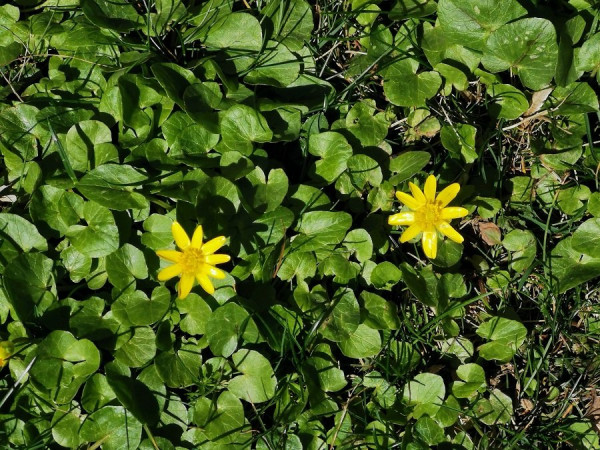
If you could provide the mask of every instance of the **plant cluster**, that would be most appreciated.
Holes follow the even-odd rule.
[[[205,449],[440,448],[550,448],[564,441],[576,448],[599,448],[600,300],[600,147],[598,90],[600,79],[600,10],[597,0],[15,0],[0,6],[0,367],[0,444],[1,448]]]

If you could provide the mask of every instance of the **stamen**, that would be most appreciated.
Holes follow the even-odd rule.
[[[199,270],[205,263],[205,257],[201,249],[191,248],[193,247],[189,247],[183,251],[183,255],[179,263],[183,270],[181,272],[195,275]]]

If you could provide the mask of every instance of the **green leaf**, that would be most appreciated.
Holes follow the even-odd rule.
[[[492,341],[491,343],[483,344],[478,350],[481,357],[488,360],[497,360],[505,362],[511,359],[523,343],[527,335],[527,330],[519,321],[498,317],[493,318],[481,324],[477,330],[477,334],[482,337]]]
[[[72,192],[56,188],[49,185],[43,185],[33,193],[30,205],[30,213],[35,222],[43,222],[53,229],[65,234],[66,230],[72,225],[77,224],[82,213],[84,202],[80,196]]]
[[[89,20],[100,28],[105,28],[121,32],[126,32],[143,27],[143,16],[139,15],[133,5],[128,3],[114,2],[106,0],[81,0],[81,7],[82,11]]]
[[[286,87],[295,81],[298,77],[300,73],[300,64],[297,57],[288,50],[286,46],[275,41],[269,41],[266,48],[262,51],[249,73],[245,76],[244,81],[249,84],[254,84],[267,85],[279,87]]]
[[[287,281],[291,279],[295,276],[299,281],[314,276],[316,272],[316,259],[314,253],[310,252],[302,252],[297,251],[293,252],[290,252],[284,256],[283,261],[276,275],[282,280]]]
[[[508,186],[510,190],[511,194],[510,202],[518,204],[523,203],[530,203],[532,199],[533,193],[533,181],[531,177],[527,176],[519,176],[511,178],[508,182]]]
[[[112,135],[110,129],[102,122],[95,120],[86,120],[74,125],[69,129],[66,138],[66,149],[70,164],[74,171],[85,172],[110,161],[118,162],[118,153],[112,142]]]
[[[9,261],[22,252],[29,252],[34,249],[41,251],[46,251],[48,247],[46,239],[40,234],[35,226],[19,215],[8,213],[0,213],[0,254],[2,258],[0,258],[0,267],[2,267]]]
[[[313,155],[321,157],[315,164],[315,174],[324,179],[328,184],[333,182],[347,169],[347,160],[352,154],[352,148],[348,143],[345,137],[339,133],[335,132],[323,132],[325,133],[312,134],[309,139],[308,151]]]
[[[267,212],[272,211],[279,207],[285,197],[288,190],[288,178],[283,169],[273,169],[268,174],[268,178],[260,167],[257,167],[246,176],[246,177],[253,187],[252,196],[251,198],[253,207],[263,212]]]
[[[346,339],[338,342],[338,345],[343,354],[351,358],[358,358],[371,357],[377,355],[381,349],[382,345],[380,332],[364,324],[359,324],[355,331]]]
[[[384,330],[389,329],[398,329],[400,326],[400,319],[398,315],[397,308],[395,304],[386,300],[378,295],[363,290],[360,295],[366,315],[364,320],[364,324],[374,329]]]
[[[487,425],[505,424],[510,422],[513,415],[512,399],[497,389],[494,389],[490,394],[489,400],[485,399],[481,399],[474,404],[473,411],[478,419]]]
[[[20,321],[27,322],[42,315],[56,300],[56,287],[53,272],[53,261],[41,253],[26,253],[18,256],[10,261],[3,271],[3,283],[7,291],[9,301],[12,305]]]
[[[502,244],[506,249],[512,252],[510,260],[510,267],[517,272],[522,272],[531,266],[536,254],[536,239],[532,232],[525,230],[513,230],[504,237]]]
[[[95,442],[102,441],[102,448],[106,450],[121,450],[125,448],[137,448],[141,439],[142,425],[134,416],[121,406],[105,406],[87,417],[80,430],[80,436],[83,441],[88,442]]]
[[[584,206],[585,206],[583,202],[589,198],[591,194],[590,189],[584,185],[578,185],[560,191],[558,195],[558,206],[566,215],[574,215],[583,210]]]
[[[226,446],[236,440],[239,432],[243,429],[244,421],[244,412],[242,403],[235,395],[228,391],[224,391],[218,396],[215,407],[211,405],[207,415],[208,419],[204,427],[204,431],[206,435],[210,440]],[[204,410],[210,403],[201,406]],[[200,410],[197,404],[195,411]]]
[[[478,153],[475,145],[477,129],[472,125],[456,123],[458,124],[444,125],[442,128],[440,135],[443,146],[456,158],[462,158],[467,164],[474,162],[478,157]]]
[[[262,112],[273,132],[273,137],[272,142],[276,142],[280,141],[289,142],[295,141],[300,137],[302,112],[299,107],[292,106],[272,107],[275,105],[270,105],[262,108]]]
[[[86,173],[75,186],[86,198],[110,209],[120,210],[133,209],[142,209],[148,207],[149,203],[147,199],[141,194],[133,190],[147,180],[147,177],[129,165],[117,164],[105,164]]]
[[[267,3],[266,7],[261,11],[262,15],[268,17],[272,21],[273,27],[273,38],[283,43],[292,51],[298,51],[303,48],[304,42],[308,42],[312,38],[313,24],[313,16],[311,6],[304,0],[288,0],[284,2],[271,1]]]
[[[406,127],[404,138],[405,143],[407,144],[426,139],[430,139],[437,136],[441,128],[440,121],[435,117],[431,115],[431,112],[428,107],[419,107],[417,108],[411,108],[411,111],[405,119]]]
[[[336,359],[333,356],[330,348],[328,344],[323,343],[316,345],[310,356],[306,361],[303,372],[316,379],[321,389],[325,392],[336,392],[344,388],[347,384],[344,373],[338,366]]]
[[[118,335],[116,343],[116,348],[114,354],[116,360],[128,367],[142,367],[154,358],[156,354],[156,336],[152,328],[140,326],[129,330]]]
[[[294,220],[294,216],[292,212],[285,207],[279,206],[274,210],[260,215],[253,223],[249,230],[254,233],[259,245],[263,245],[265,246],[280,242],[285,236],[285,232],[292,224]],[[283,185],[283,180],[279,178],[281,182],[280,187]]]
[[[592,258],[600,258],[600,219],[594,218],[593,219],[589,219],[581,224],[574,232],[571,241],[571,246],[573,250],[589,256]]]
[[[438,302],[437,293],[437,279],[430,266],[423,268],[419,273],[407,263],[402,263],[400,267],[403,279],[409,289],[414,296],[426,305],[432,307],[437,307]]]
[[[483,55],[482,62],[486,69],[494,73],[510,69],[517,73],[523,85],[534,90],[539,90],[547,86],[551,81],[555,72],[558,55],[558,47],[556,41],[556,33],[554,27],[550,21],[540,18],[525,18],[502,26],[491,35],[486,44]]]
[[[474,395],[478,392],[484,392],[487,387],[485,372],[481,366],[477,364],[472,363],[470,364],[464,364],[458,367],[456,372],[458,377],[463,381],[455,381],[452,385],[452,392],[455,397],[460,398],[468,398]]]
[[[352,280],[356,279],[360,271],[360,266],[356,263],[349,261],[345,255],[335,252],[324,259],[319,267],[321,273],[326,276],[334,276],[334,282],[340,284],[347,284]]]
[[[450,42],[463,44],[477,50],[482,50],[489,35],[503,25],[527,14],[526,10],[515,0],[474,0],[467,3],[460,0],[440,0],[438,7],[438,17],[443,30],[442,36]]]
[[[212,309],[210,307],[201,297],[191,292],[185,299],[177,299],[176,302],[177,308],[181,314],[185,315],[181,321],[179,326],[182,331],[191,335],[201,335],[205,333],[207,323],[212,313]]]
[[[399,20],[412,17],[423,17],[431,14],[435,12],[437,8],[436,2],[432,0],[396,0],[389,13],[390,19],[395,20]]]
[[[156,12],[157,10],[156,18],[153,25],[160,32],[164,33],[168,31],[168,27],[171,23],[176,24],[182,20],[186,16],[187,8],[185,4],[179,0],[157,0],[155,4]]]
[[[223,95],[219,84],[214,82],[197,82],[185,89],[183,97],[186,111],[191,118],[211,132],[218,133],[218,116],[214,109],[220,109]]]
[[[239,339],[243,338],[247,341],[252,342],[256,342],[258,338],[258,330],[253,319],[249,315],[244,308],[234,303],[227,303],[214,310],[206,324],[206,333],[209,345],[211,350],[215,355],[227,357],[231,355],[237,348]]]
[[[223,142],[224,146],[228,149],[237,151],[245,155],[251,155],[253,147],[251,143],[256,142],[261,143],[268,142],[272,139],[273,135],[264,116],[256,110],[246,105],[236,104],[227,110],[221,118],[220,124]]]
[[[135,279],[146,279],[148,276],[147,264],[143,252],[130,244],[126,244],[114,252],[106,257],[106,269],[109,281],[116,287],[122,289],[135,282]]]
[[[593,192],[590,196],[587,203],[587,212],[589,212],[592,216],[596,217],[600,217],[600,192]]]
[[[372,371],[364,377],[364,386],[371,388],[375,388],[375,401],[384,408],[389,408],[396,402],[397,394],[397,389],[392,385],[377,371]]]
[[[395,174],[391,180],[393,184],[399,184],[415,175],[428,164],[431,158],[430,153],[423,151],[407,151],[390,160],[390,171]]]
[[[152,214],[144,222],[143,227],[145,231],[141,237],[141,242],[148,247],[153,250],[165,249],[171,245],[173,241],[173,235],[172,237],[171,227],[173,220],[166,215]]]
[[[419,363],[421,358],[420,355],[413,345],[407,342],[402,342],[397,340],[393,340],[389,344],[394,363],[401,373],[406,373],[414,369]]]
[[[66,411],[56,410],[52,418],[52,437],[60,446],[71,448],[76,448],[80,446],[81,442],[79,435],[79,430],[82,424],[83,420],[80,409],[74,407],[71,411]]]
[[[405,59],[394,63],[387,68],[383,73],[384,79],[384,93],[391,103],[400,106],[425,106],[425,101],[433,97],[438,91],[441,86],[442,82],[440,75],[436,72],[422,72],[417,74],[418,65],[411,60]]]
[[[600,33],[596,33],[584,42],[577,56],[576,63],[577,70],[588,72],[592,72],[592,76],[597,75],[600,69]]]
[[[556,281],[559,293],[562,293],[587,281],[600,275],[600,258],[595,258],[574,249],[572,237],[568,237],[558,243],[551,253],[552,278]]]
[[[414,434],[431,447],[446,441],[444,430],[436,421],[429,417],[423,416],[417,420],[414,426]]]
[[[360,101],[353,106],[348,113],[345,120],[346,124],[346,129],[352,133],[361,143],[364,147],[371,146],[377,146],[384,140],[388,132],[388,128],[389,124],[385,117],[385,113],[376,113],[375,103],[371,101]]]
[[[521,116],[529,107],[529,103],[527,98],[522,91],[511,85],[494,83],[489,88],[487,92],[493,99],[493,103],[490,107],[490,112],[494,117],[512,120]]]
[[[376,266],[371,273],[370,279],[373,286],[379,289],[389,290],[402,279],[402,271],[392,263],[388,261],[384,261]]]
[[[80,387],[88,377],[98,370],[100,363],[100,353],[91,341],[86,339],[78,340],[70,333],[66,331],[56,330],[47,335],[37,348],[37,361],[32,367],[30,372],[31,380],[39,391],[45,394],[47,398],[59,404],[68,403],[74,398]]]
[[[588,83],[582,82],[575,82],[565,86],[557,86],[553,91],[551,97],[547,100],[554,108],[554,114],[568,115],[581,113],[594,112],[599,110],[598,98],[595,91]]]
[[[151,66],[151,71],[165,91],[168,97],[182,107],[184,106],[184,93],[187,87],[199,81],[191,71],[173,63],[156,63]]]
[[[474,355],[474,347],[472,343],[469,339],[462,337],[457,337],[442,341],[441,346],[442,344],[441,350],[442,354],[450,354],[455,356],[463,363]]]
[[[333,298],[333,304],[328,314],[319,328],[320,332],[325,338],[335,342],[339,342],[348,339],[355,332],[358,327],[360,318],[360,307],[354,294],[351,290],[340,288],[335,294]]]
[[[292,248],[302,251],[315,251],[320,250],[325,251],[332,250],[334,246],[342,242],[346,234],[352,223],[352,217],[347,212],[319,211],[312,211],[303,214],[297,230],[301,235],[296,237],[292,242]]]
[[[188,343],[183,345],[176,351],[161,352],[156,358],[155,361],[156,370],[160,378],[168,387],[175,388],[183,388],[194,384],[200,382],[200,372],[202,365],[202,358],[201,351],[196,343]]]
[[[69,227],[65,233],[74,247],[83,254],[90,257],[100,257],[108,255],[118,249],[119,241],[119,232],[112,214],[110,210],[92,201],[83,204],[82,213],[82,218],[87,222],[87,226],[81,225],[73,225]]]
[[[256,351],[243,349],[237,352],[232,355],[234,368],[243,374],[230,380],[228,386],[228,390],[239,398],[252,403],[261,403],[270,399],[274,396],[277,385],[277,381],[269,360]]]
[[[41,129],[36,118],[39,110],[33,106],[24,103],[20,103],[15,106],[10,108],[4,108],[0,117],[0,132],[2,135],[2,143],[13,151],[18,153],[22,161],[28,161],[33,159],[36,155],[35,150],[37,147],[38,139],[42,135],[40,133]]]
[[[343,244],[349,251],[355,254],[356,258],[359,262],[363,263],[371,258],[373,251],[373,242],[370,235],[366,230],[360,228],[358,229],[354,229],[349,232],[344,239]]]
[[[379,186],[383,180],[383,177],[380,165],[375,159],[363,154],[357,154],[351,156],[347,161],[348,172],[347,172],[354,186],[361,190],[366,188],[367,183],[374,187]]]
[[[191,117],[181,111],[177,111],[168,118],[162,125],[162,132],[170,148],[169,155],[174,158],[184,158],[189,157],[194,158],[203,156],[217,145],[219,141],[219,135],[211,132],[200,124],[196,123]]]
[[[119,297],[111,306],[111,310],[115,318],[121,323],[126,326],[141,326],[150,325],[161,319],[167,311],[170,305],[171,299],[171,295],[167,288],[160,286],[154,289],[150,299],[143,291],[137,290],[129,290]]]
[[[207,48],[240,50],[253,51],[259,51],[262,46],[262,33],[260,25],[257,19],[249,14],[241,12],[236,12],[223,17],[210,28],[203,43]]]
[[[413,406],[412,416],[417,419],[424,415],[434,416],[438,411],[444,400],[446,391],[443,379],[439,375],[428,373],[421,373],[416,376],[405,386],[403,394],[403,401],[409,406]]]
[[[487,219],[493,218],[500,211],[502,207],[502,203],[499,199],[488,197],[477,196],[474,200],[473,204],[477,205],[477,211],[482,218]],[[500,230],[491,229],[487,231],[488,237],[493,237],[497,244],[501,243],[500,242]]]
[[[469,47],[473,41],[465,41],[461,40],[455,41],[449,38],[449,33],[446,27],[439,26],[439,22],[435,27],[428,23],[423,23],[423,36],[421,40],[421,47],[425,54],[430,64],[435,67],[439,64],[447,61],[454,69],[457,62],[472,71],[476,69],[480,62],[481,57],[480,53],[464,46],[462,44],[469,42]],[[452,76],[461,84],[463,79],[457,73]],[[458,28],[459,32],[463,29]]]
[[[144,424],[153,425],[157,423],[160,416],[158,403],[155,397],[149,388],[142,382],[128,377],[116,374],[107,374],[107,382],[115,393],[118,400],[134,417]]]

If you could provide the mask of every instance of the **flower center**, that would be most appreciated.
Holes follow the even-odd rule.
[[[196,274],[205,262],[205,257],[201,249],[192,248],[188,248],[183,251],[183,255],[179,263],[181,265],[183,273]]]
[[[420,224],[421,228],[428,230],[435,228],[435,225],[441,221],[440,212],[441,214],[440,208],[434,203],[428,202],[420,208],[415,212],[416,218],[416,222]]]

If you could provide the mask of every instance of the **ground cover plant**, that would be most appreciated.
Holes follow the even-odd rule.
[[[600,225],[598,88],[600,79],[600,4],[595,0],[195,0],[16,0],[0,5],[0,208],[0,443],[2,448],[221,448],[293,449],[350,448],[599,448]]]

